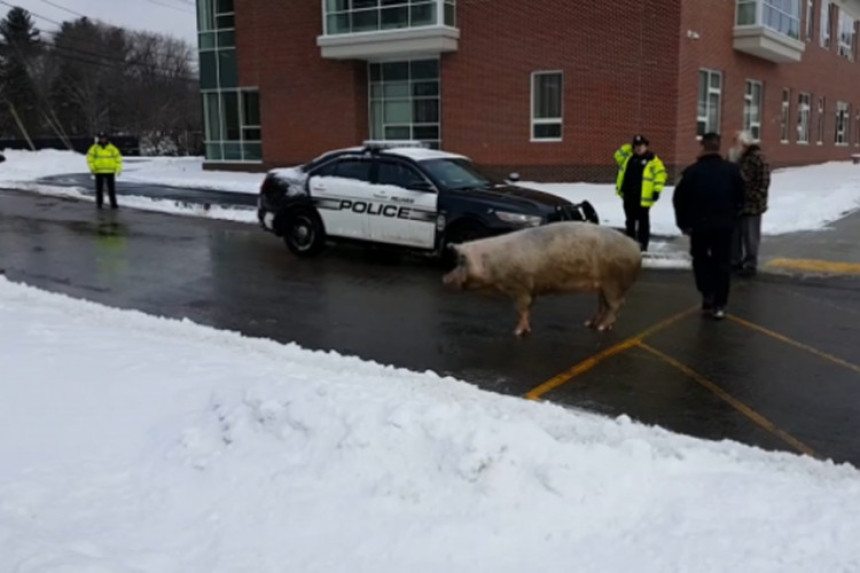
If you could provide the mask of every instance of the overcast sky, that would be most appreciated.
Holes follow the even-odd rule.
[[[196,25],[195,0],[4,0],[0,7],[0,12],[4,17],[10,8],[6,3],[21,7],[32,13],[34,22],[40,30],[53,31],[58,27],[54,21],[74,20],[82,15],[114,25],[132,29],[152,31],[183,38],[196,48]]]

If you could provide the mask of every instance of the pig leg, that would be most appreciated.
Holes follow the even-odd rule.
[[[625,301],[623,289],[614,284],[607,284],[602,287],[601,291],[607,306],[607,310],[599,323],[598,322],[597,331],[606,331],[612,329],[617,318],[619,312]]]
[[[606,299],[602,290],[598,291],[598,309],[596,314],[585,323],[586,326],[590,328],[595,328],[603,319],[608,309],[608,305]]]
[[[528,294],[521,294],[517,296],[516,302],[516,306],[519,317],[519,321],[515,330],[515,336],[522,336],[531,332],[531,328],[529,322],[530,314],[530,310],[533,303],[533,297]]]

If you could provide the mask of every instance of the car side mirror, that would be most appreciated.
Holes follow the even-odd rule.
[[[520,180],[520,176],[518,172],[513,172],[508,175],[508,180],[512,182],[517,182]]]
[[[430,182],[423,180],[417,180],[409,183],[407,187],[409,190],[421,192],[435,192],[435,188]]]

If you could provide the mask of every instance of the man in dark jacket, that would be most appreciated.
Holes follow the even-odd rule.
[[[770,170],[764,155],[748,131],[739,131],[735,137],[735,144],[730,151],[729,159],[737,162],[745,183],[745,200],[734,233],[732,256],[732,267],[743,276],[754,276],[757,268],[762,216],[767,210],[768,191],[770,184]]]
[[[714,132],[703,135],[701,142],[703,151],[696,162],[683,171],[681,180],[675,189],[673,199],[677,226],[690,237],[691,252],[696,285],[703,298],[702,311],[718,319],[723,318],[729,295],[731,271],[731,252],[734,227],[744,202],[744,181],[737,165],[720,156],[720,136]]]

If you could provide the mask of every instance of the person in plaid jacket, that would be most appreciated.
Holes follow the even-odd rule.
[[[752,276],[756,274],[758,263],[758,253],[760,241],[762,216],[768,209],[768,195],[770,184],[770,167],[760,147],[748,131],[738,131],[735,137],[734,144],[729,153],[729,159],[737,163],[745,183],[745,200],[733,234],[732,268],[743,276]]]

